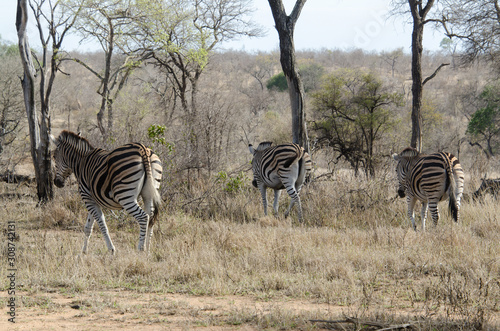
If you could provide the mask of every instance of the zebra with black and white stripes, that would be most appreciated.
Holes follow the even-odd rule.
[[[145,146],[139,143],[131,143],[120,147],[110,152],[102,149],[93,147],[88,140],[72,132],[64,130],[60,133],[59,137],[55,140],[56,148],[54,155],[56,166],[56,173],[54,182],[57,187],[63,187],[66,178],[73,172],[78,182],[80,195],[89,213],[84,229],[85,237],[83,248],[83,253],[87,252],[88,241],[91,235],[94,223],[96,220],[109,250],[114,255],[115,249],[108,232],[102,208],[106,208],[115,210],[124,209],[138,221],[140,228],[138,249],[148,251],[154,225],[158,218],[159,208],[161,201],[160,195],[158,191],[162,175],[162,167],[158,156]],[[138,205],[138,196],[143,198],[144,210]]]
[[[460,200],[462,196],[464,184],[464,173],[458,159],[453,155],[449,153],[443,152],[427,155],[419,152],[415,149],[410,147],[405,149],[400,154],[393,154],[394,160],[398,161],[396,169],[399,184],[398,193],[400,197],[407,197],[408,213],[414,230],[416,230],[414,213],[413,209],[417,200],[422,202],[421,216],[422,220],[422,227],[425,232],[425,222],[428,208],[430,210],[432,219],[436,226],[439,218],[438,202],[449,198],[449,210],[456,223],[459,219]]]
[[[287,193],[292,198],[290,204],[285,214],[285,218],[289,215],[290,211],[294,204],[297,204],[299,221],[303,222],[301,203],[299,194],[306,177],[306,174],[312,170],[312,162],[310,156],[303,148],[296,144],[290,143],[279,145],[272,147],[272,142],[261,142],[255,150],[251,144],[249,146],[250,153],[253,155],[252,166],[254,177],[252,185],[259,189],[262,197],[265,215],[267,215],[267,198],[266,189],[271,187],[274,191],[274,199],[273,208],[276,214],[278,213],[279,199],[282,189],[286,189]]]

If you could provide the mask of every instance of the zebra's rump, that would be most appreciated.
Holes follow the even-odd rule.
[[[437,198],[440,200],[447,198],[447,192],[451,184],[449,174],[455,173],[463,179],[463,172],[456,157],[449,153],[442,152],[437,154],[426,155],[418,159],[410,171],[409,182],[409,188],[412,194],[422,200],[426,200],[431,197]]]
[[[120,147],[110,152],[101,149],[97,149],[87,155],[83,158],[82,163],[86,164],[80,182],[84,190],[97,203],[101,206],[112,209],[122,209],[124,204],[136,202],[137,198],[143,187],[147,177],[146,172],[151,173],[154,188],[159,188],[159,180],[161,180],[162,168],[158,157],[148,148],[141,144],[135,143],[131,143]]]

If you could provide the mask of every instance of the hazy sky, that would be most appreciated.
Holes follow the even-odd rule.
[[[304,6],[295,28],[295,46],[297,50],[306,49],[346,49],[359,48],[369,51],[393,50],[400,47],[404,48],[405,52],[410,52],[412,26],[404,21],[408,18],[397,17],[387,17],[390,9],[390,0],[308,0]],[[269,5],[267,0],[252,0],[256,9],[252,18],[266,30],[267,36],[260,38],[247,38],[223,44],[223,48],[230,49],[252,51],[270,51],[278,48],[278,35],[274,27],[274,23]],[[15,25],[16,10],[17,0],[2,0],[2,10],[0,14],[0,35],[2,39],[17,43],[17,35]],[[430,50],[438,50],[440,41],[444,38],[442,31],[436,31],[430,26],[426,26],[424,38],[424,48]],[[30,46],[38,48],[36,31],[33,24],[33,18],[29,17],[30,25],[28,29]],[[71,43],[66,44],[68,49],[77,48],[82,51],[95,50],[96,46],[88,45],[78,45],[77,39],[72,38]],[[283,0],[288,15],[292,10],[295,0]]]

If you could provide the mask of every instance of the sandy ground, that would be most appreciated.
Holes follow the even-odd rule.
[[[35,299],[37,304],[30,307],[29,304],[16,309],[16,324],[8,321],[9,316],[3,313],[0,322],[0,330],[128,330],[132,329],[153,330],[188,330],[196,328],[207,330],[254,330],[258,328],[247,320],[249,318],[264,318],[270,312],[280,311],[289,316],[311,313],[320,316],[340,316],[346,308],[324,304],[318,304],[302,300],[272,301],[258,301],[250,297],[232,296],[213,297],[209,296],[195,296],[179,294],[164,294],[148,293],[140,294],[136,292],[118,290],[114,291],[89,292],[68,296],[57,292],[37,294]],[[27,293],[18,293],[16,298],[27,297]]]

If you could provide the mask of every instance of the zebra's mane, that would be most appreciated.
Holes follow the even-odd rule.
[[[419,155],[419,153],[417,149],[410,147],[408,147],[404,149],[400,154],[401,157],[414,157]]]
[[[258,146],[256,150],[257,151],[262,151],[268,148],[272,145],[272,142],[267,141],[265,142],[261,142]]]
[[[93,150],[94,148],[88,140],[80,135],[73,132],[67,130],[63,130],[60,134],[57,141],[65,143],[72,146],[77,149],[82,150]]]

